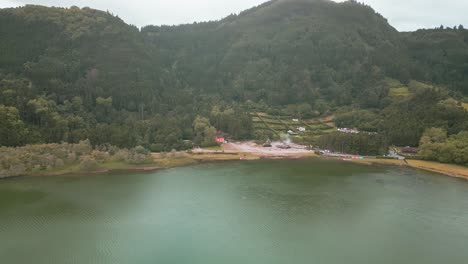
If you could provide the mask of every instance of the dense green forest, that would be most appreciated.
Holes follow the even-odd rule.
[[[110,144],[126,148],[142,146],[155,152],[191,148],[192,143],[206,146],[214,144],[213,137],[220,130],[235,139],[252,139],[254,135],[250,112],[255,111],[274,112],[292,108],[295,116],[313,117],[336,113],[336,125],[378,133],[385,143],[403,146],[418,146],[425,130],[432,127],[443,129],[449,137],[468,130],[468,114],[466,107],[468,92],[468,31],[461,26],[419,30],[415,32],[399,32],[370,7],[353,1],[338,3],[326,0],[275,0],[217,21],[175,26],[149,26],[139,29],[126,23],[112,14],[88,8],[52,8],[28,5],[20,8],[0,9],[0,146],[21,146],[28,144],[69,142],[74,143],[89,139],[92,145]]]
[[[386,139],[384,136],[376,134],[351,134],[335,132],[322,136],[317,143],[322,149],[330,150],[336,152],[358,155],[374,156],[385,155],[388,153],[388,144]]]

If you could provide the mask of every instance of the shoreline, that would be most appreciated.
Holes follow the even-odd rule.
[[[468,168],[461,166],[450,164],[444,164],[430,161],[416,160],[381,159],[373,158],[343,160],[342,158],[317,155],[303,146],[293,144],[291,149],[280,149],[275,144],[273,148],[264,148],[256,145],[252,142],[234,143],[225,144],[219,149],[214,150],[206,149],[196,149],[191,152],[181,152],[164,154],[158,153],[152,153],[153,163],[138,165],[119,163],[111,163],[103,164],[95,170],[89,171],[79,171],[71,167],[56,171],[33,173],[12,177],[0,178],[0,179],[8,179],[22,177],[68,176],[81,175],[102,175],[112,173],[139,172],[152,172],[160,170],[187,166],[206,163],[233,161],[266,160],[283,160],[304,159],[319,158],[368,165],[388,165],[409,167],[415,169],[419,169],[457,178],[468,180]]]
[[[406,162],[402,160],[390,159],[380,159],[372,158],[374,159],[354,160],[348,160],[350,162],[368,165],[389,165],[407,167],[431,172],[439,174],[446,176],[468,180],[468,168],[461,166],[453,164],[446,164],[432,161],[416,160],[406,160]],[[337,160],[339,159],[333,158]]]

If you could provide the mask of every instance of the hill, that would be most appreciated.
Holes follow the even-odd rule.
[[[220,92],[229,99],[263,101],[270,105],[281,105],[307,101],[312,104],[317,100],[322,99],[346,104],[366,91],[371,84],[368,77],[372,70],[371,59],[383,49],[396,52],[402,44],[398,36],[398,32],[388,24],[384,18],[377,14],[369,7],[352,2],[338,3],[329,1],[291,0],[269,2],[263,5],[226,18],[221,21],[172,27],[147,27],[142,30],[149,42],[156,45],[167,62],[166,67],[174,66],[178,78],[199,89],[205,89],[211,92]],[[359,83],[359,89],[355,88],[355,83]]]
[[[225,132],[237,139],[265,139],[266,135],[256,133],[251,118],[251,112],[267,112],[274,115],[311,118],[337,113],[337,124],[363,128],[384,134],[392,145],[417,145],[425,129],[439,126],[452,135],[468,129],[468,116],[463,104],[468,93],[468,31],[461,27],[400,33],[370,7],[353,1],[338,3],[326,0],[275,0],[217,21],[175,26],[147,26],[140,30],[109,13],[87,8],[50,8],[31,5],[0,10],[0,116],[5,116],[2,121],[0,145],[15,146],[33,143],[69,142],[75,143],[88,138],[96,145],[107,143],[124,147],[142,145],[155,151],[190,148],[189,139],[200,145],[211,145],[217,130]]]

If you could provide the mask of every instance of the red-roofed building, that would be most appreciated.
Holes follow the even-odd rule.
[[[221,144],[225,142],[225,140],[224,136],[216,136],[215,139],[217,143],[221,143]]]
[[[221,132],[220,132],[216,135],[215,140],[216,142],[221,144],[226,143],[227,143],[227,142],[229,135]]]

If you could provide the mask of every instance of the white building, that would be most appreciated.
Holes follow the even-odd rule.
[[[336,130],[343,133],[347,133],[358,134],[361,132],[359,131],[354,129],[346,128],[339,128]]]

